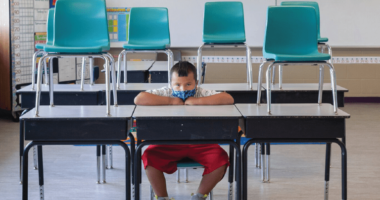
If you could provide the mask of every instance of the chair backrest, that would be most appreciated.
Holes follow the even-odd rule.
[[[281,6],[309,6],[314,7],[315,11],[316,9],[317,21],[317,35],[319,39],[320,37],[320,15],[319,6],[317,2],[307,1],[285,1],[281,3]]]
[[[170,33],[169,26],[168,9],[161,7],[135,7],[131,8],[129,20],[128,42],[136,44],[142,43],[141,44],[157,43],[170,45]]]
[[[54,8],[50,8],[48,12],[47,27],[47,39],[46,44],[48,45],[52,45],[53,43],[54,26],[54,14],[55,10]]]
[[[219,38],[217,37],[231,38],[232,41],[239,40],[245,42],[246,39],[245,35],[244,14],[243,4],[240,2],[207,2],[205,5],[204,15],[203,32],[203,41],[206,42],[207,38],[212,37]]]
[[[318,51],[317,44],[317,28],[316,13],[314,7],[303,7],[299,6],[295,7],[285,6],[269,6],[267,13],[267,21],[263,52],[265,53],[284,54],[301,54],[314,53]]]
[[[54,37],[53,43],[58,46],[73,47],[87,47],[100,46],[109,48],[110,44],[107,21],[106,5],[105,0],[57,0],[56,2],[54,18]]]

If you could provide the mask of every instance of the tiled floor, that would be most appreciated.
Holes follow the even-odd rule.
[[[107,170],[107,184],[96,184],[96,164],[95,147],[71,146],[49,146],[44,148],[45,194],[45,199],[64,200],[70,199],[93,200],[109,200],[124,199],[124,165],[123,152],[120,147],[114,147],[114,165],[115,169]],[[253,167],[254,157],[254,147],[250,147],[249,180],[249,186],[248,193],[249,199],[286,199],[290,200],[299,199],[323,199],[325,145],[272,145],[271,155],[271,183],[261,183],[259,170]],[[371,200],[380,199],[380,104],[346,104],[343,110],[351,114],[351,118],[347,120],[348,178],[348,198],[358,200]],[[0,200],[21,200],[21,185],[19,185],[18,151],[19,139],[19,124],[5,118],[0,118]],[[178,200],[189,199],[191,193],[195,192],[201,177],[202,169],[189,170],[189,183],[176,183],[175,174],[166,176],[170,196]],[[340,199],[341,192],[340,151],[338,145],[333,145],[330,188],[330,199]],[[37,171],[29,167],[29,195],[30,199],[38,199],[38,182]],[[226,199],[228,182],[225,177],[214,190],[214,199]],[[144,174],[143,176],[142,191],[142,199],[148,199],[149,184]],[[32,158],[29,165],[32,166]]]

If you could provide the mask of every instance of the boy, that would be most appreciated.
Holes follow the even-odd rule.
[[[174,173],[177,169],[176,162],[185,158],[189,158],[199,163],[205,167],[202,179],[198,189],[197,194],[192,196],[190,200],[204,200],[217,183],[222,179],[229,164],[228,154],[217,144],[211,145],[150,145],[145,151],[142,158],[147,176],[152,186],[158,200],[169,200],[167,192],[165,178],[163,172],[170,174]],[[229,94],[216,92],[211,90],[207,90],[197,87],[197,75],[195,66],[186,61],[182,62],[181,61],[174,65],[170,72],[171,76],[171,88],[165,87],[159,89],[142,92],[135,98],[135,105],[220,105],[233,104],[234,100]]]

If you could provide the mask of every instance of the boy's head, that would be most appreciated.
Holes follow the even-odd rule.
[[[174,65],[170,71],[171,77],[171,86],[173,90],[178,91],[184,91],[191,90],[195,89],[195,88],[197,84],[197,71],[194,65],[186,61],[180,61]]]

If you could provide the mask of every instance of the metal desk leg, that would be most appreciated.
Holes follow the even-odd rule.
[[[341,147],[342,170],[342,200],[347,200],[347,151],[345,146],[346,145],[341,142],[340,141],[336,143]]]
[[[37,170],[38,169],[38,165],[37,162],[38,164],[37,157],[37,148],[35,145],[33,148],[33,153],[34,165],[34,169]]]
[[[266,178],[265,182],[269,183],[270,179],[270,143],[266,143],[266,168],[265,166],[266,170]]]
[[[255,143],[255,165],[257,169],[258,167],[259,162],[258,159],[259,156],[258,151],[258,143]]]
[[[262,163],[261,168],[261,178],[263,183],[265,183],[265,173],[266,169],[265,169],[266,167],[265,162],[266,164],[265,157],[265,143],[262,143],[260,144],[261,148],[261,165]]]
[[[242,166],[243,164],[242,177],[243,181],[242,182],[242,189],[243,193],[242,194],[242,198],[243,200],[247,200],[247,183],[248,175],[247,171],[248,161],[248,149],[254,141],[254,140],[250,139],[252,140],[247,141],[243,147],[242,156]],[[257,148],[258,143],[255,143],[255,144]]]
[[[325,172],[325,180],[324,195],[324,199],[327,200],[328,200],[329,184],[330,169],[331,153],[331,143],[326,143],[326,149]]]
[[[109,161],[108,163],[109,157],[109,148],[108,150],[109,145],[105,145],[105,155],[104,153],[105,161],[105,169],[109,169]]]
[[[108,157],[110,162],[109,169],[113,169],[113,146],[111,145],[109,145],[109,157]]]
[[[106,183],[106,162],[105,158],[106,154],[106,145],[102,145],[101,148],[102,146],[102,183]]]
[[[135,195],[134,188],[134,163],[133,165],[134,161],[135,147],[135,139],[132,133],[130,131],[129,133],[130,143],[131,159],[132,157],[131,162],[131,169],[132,169],[130,173],[131,173],[132,181],[132,185],[131,183],[132,189],[132,198],[134,198],[134,193]]]
[[[23,181],[22,190],[22,199],[24,200],[28,200],[28,155],[30,148],[35,144],[32,142],[25,147],[23,155],[23,164],[22,168],[23,172],[22,183]]]
[[[24,183],[22,181],[23,178],[22,169],[23,161],[22,163],[23,158],[24,144],[24,123],[22,119],[20,119],[20,139],[19,137],[20,141],[20,161],[19,165],[20,173],[19,171],[20,179],[20,184]]]
[[[96,146],[97,162],[97,184],[100,184],[100,145],[98,145]]]
[[[230,144],[229,155],[230,155],[229,160],[230,164],[228,174],[229,174],[228,179],[229,184],[228,191],[228,200],[232,200],[233,198],[233,188],[234,172],[234,156],[235,158],[234,147],[231,145]]]
[[[39,188],[40,200],[44,200],[44,183],[43,166],[43,161],[42,146],[40,145],[36,148],[38,148],[38,163],[39,169],[38,167],[39,181]],[[35,145],[34,147],[36,147]]]

